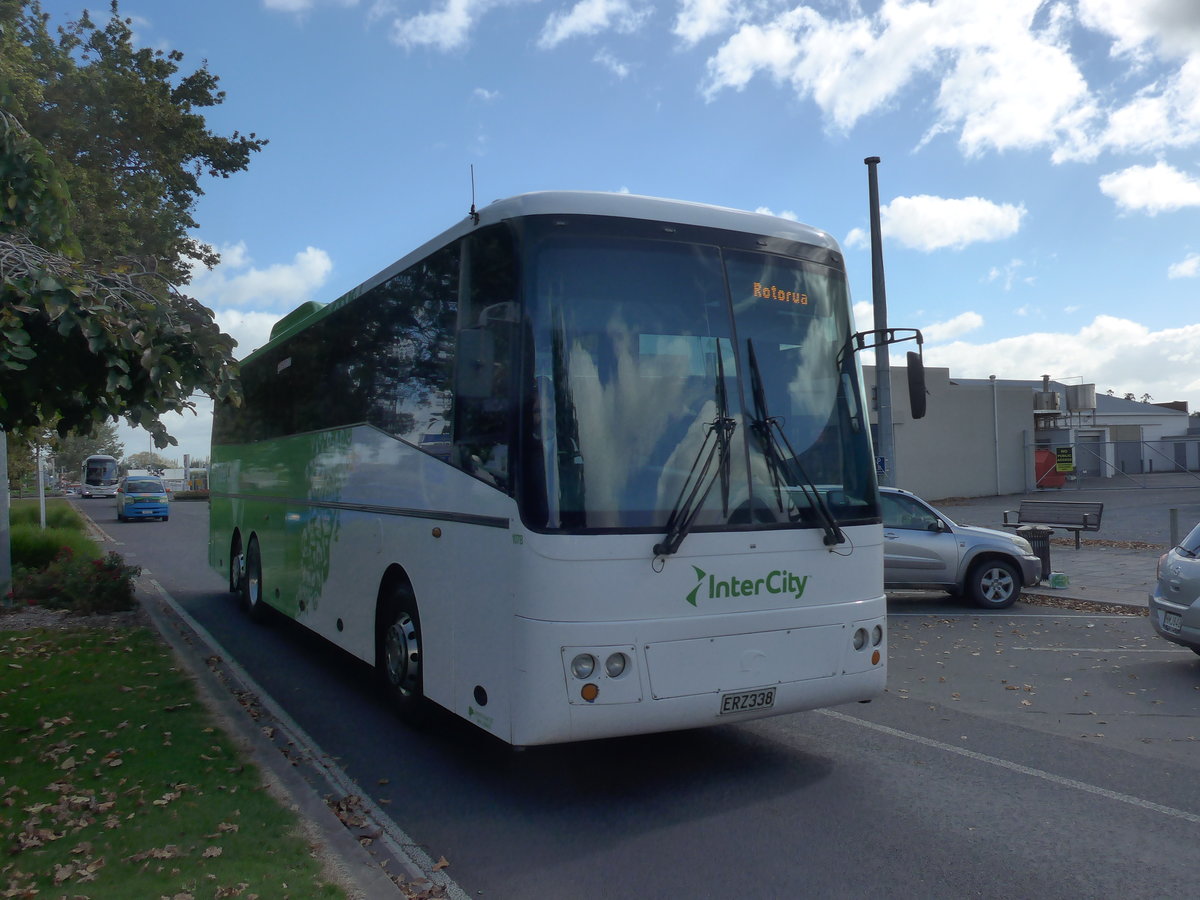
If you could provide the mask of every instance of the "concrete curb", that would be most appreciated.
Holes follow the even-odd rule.
[[[142,578],[148,585],[139,585],[138,598],[154,626],[173,651],[182,668],[193,678],[202,702],[221,722],[225,730],[263,773],[271,790],[282,803],[297,814],[310,832],[310,836],[325,849],[324,858],[336,879],[352,898],[356,900],[407,896],[378,861],[366,850],[296,769],[296,763],[284,757],[277,746],[265,737],[262,725],[254,721],[235,697],[234,689],[254,693],[254,686],[243,684],[237,674],[225,668],[219,677],[205,661],[224,662],[174,606],[165,590],[152,579]],[[413,880],[425,877],[416,866],[403,873]]]

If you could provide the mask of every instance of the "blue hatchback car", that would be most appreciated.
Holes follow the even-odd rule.
[[[118,486],[116,496],[116,513],[118,521],[126,521],[134,519],[158,518],[165,522],[169,517],[169,496],[168,491],[162,479],[151,476],[127,476]]]

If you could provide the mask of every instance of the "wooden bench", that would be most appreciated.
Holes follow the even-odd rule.
[[[1103,503],[1094,501],[1065,501],[1059,500],[1043,501],[1023,500],[1017,512],[1005,511],[1003,515],[1005,527],[1016,528],[1027,525],[1039,525],[1074,531],[1076,549],[1080,548],[1080,532],[1085,531],[1099,531],[1103,509]],[[1015,522],[1009,519],[1012,515],[1016,516]]]

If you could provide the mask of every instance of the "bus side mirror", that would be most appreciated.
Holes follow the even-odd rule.
[[[926,393],[925,374],[922,355],[910,350],[907,354],[907,371],[908,387],[911,415],[914,420],[922,418],[926,415],[927,399]]]

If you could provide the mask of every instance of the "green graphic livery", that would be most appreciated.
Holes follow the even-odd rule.
[[[764,577],[753,579],[745,579],[734,576],[720,581],[716,576],[705,572],[698,567],[692,566],[699,582],[686,597],[688,603],[697,607],[701,590],[707,585],[707,599],[711,600],[726,597],[753,597],[765,592],[772,594],[791,593],[795,599],[800,599],[805,589],[809,576],[798,576],[786,570],[774,570]]]

